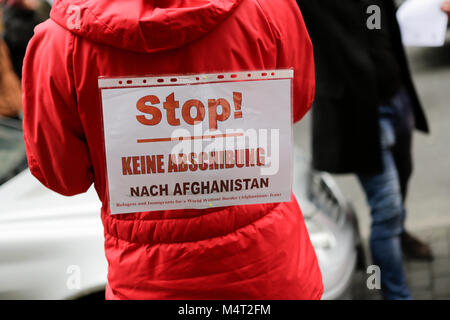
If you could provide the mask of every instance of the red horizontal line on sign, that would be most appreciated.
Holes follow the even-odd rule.
[[[214,135],[194,136],[179,137],[173,138],[164,138],[144,139],[139,139],[138,138],[137,143],[144,143],[163,142],[179,141],[188,140],[198,140],[213,139],[218,138],[235,137],[239,137],[245,135],[242,133],[233,133],[231,134],[218,134]]]

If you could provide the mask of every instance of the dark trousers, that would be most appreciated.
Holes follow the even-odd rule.
[[[412,152],[412,138],[415,125],[414,121],[414,117],[408,95],[405,90],[401,90],[399,94],[396,95],[392,101],[395,113],[394,116],[394,126],[397,139],[396,144],[391,148],[399,177],[403,203],[406,199],[409,179],[410,179],[413,169]]]

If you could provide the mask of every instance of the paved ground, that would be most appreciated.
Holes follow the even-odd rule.
[[[417,235],[421,238],[430,243],[435,255],[435,259],[432,263],[411,261],[405,260],[405,265],[407,274],[407,278],[411,293],[414,299],[441,299],[450,300],[450,226],[441,227],[435,227],[417,231]],[[367,274],[358,271],[353,280],[352,297],[355,299],[382,299],[378,290],[368,290],[366,284]]]
[[[424,105],[432,131],[430,135],[424,135],[419,133],[415,135],[414,149],[415,171],[411,181],[407,204],[408,211],[407,228],[417,234],[423,239],[430,242],[438,258],[432,263],[407,262],[406,267],[413,296],[418,299],[427,299],[450,298],[450,255],[449,251],[450,243],[450,38],[446,46],[439,48],[418,48],[408,50],[408,54],[418,92]],[[334,176],[346,195],[353,203],[357,209],[362,237],[367,238],[369,233],[370,219],[369,211],[364,196],[356,179],[352,175]],[[294,128],[296,143],[310,155],[310,117],[308,116]],[[355,298],[379,298],[378,292],[368,291],[365,286],[367,275],[359,273],[354,280],[356,285],[354,294]]]

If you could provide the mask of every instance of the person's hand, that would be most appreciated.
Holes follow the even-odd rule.
[[[449,15],[450,18],[450,0],[445,0],[447,1],[444,1],[441,7],[441,9]]]

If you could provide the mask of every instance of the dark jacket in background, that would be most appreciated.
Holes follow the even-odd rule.
[[[409,95],[415,118],[416,128],[423,131],[428,132],[427,122],[412,81],[395,14],[396,8],[392,0],[373,0],[369,1],[359,0],[298,0],[314,47],[317,85],[315,102],[313,108],[313,164],[316,169],[336,173],[375,173],[382,170],[381,149],[378,120],[378,106],[383,103],[400,87],[404,87]],[[369,30],[366,24],[370,15],[366,13],[367,7],[373,4],[379,4],[382,10],[382,30]]]
[[[2,6],[3,12],[4,33],[3,37],[7,44],[9,49],[14,70],[20,79],[22,76],[22,71],[23,61],[28,43],[34,33],[35,26],[48,18],[51,7],[46,1],[40,1],[39,4],[35,10],[24,8],[19,2],[5,5]]]

